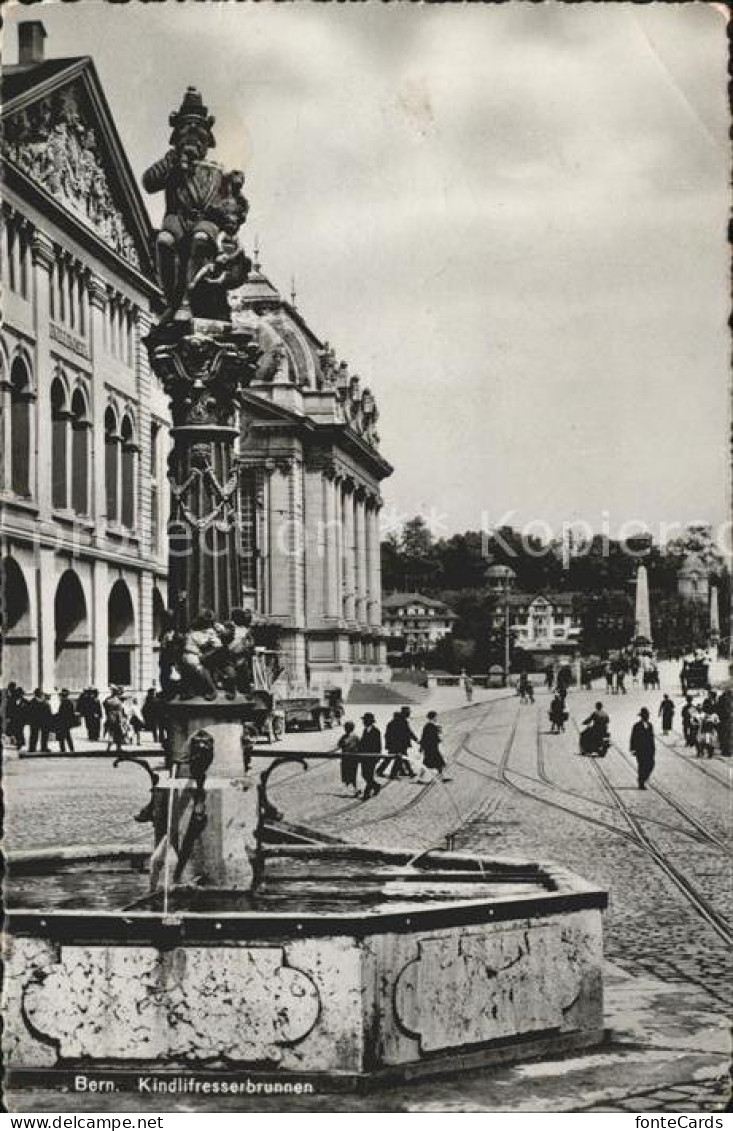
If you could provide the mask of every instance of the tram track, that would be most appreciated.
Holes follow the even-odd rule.
[[[657,735],[657,740],[667,749],[674,754],[686,765],[696,770],[718,784],[729,790],[733,789],[733,781],[730,776],[727,780],[723,777],[712,771],[710,763],[693,755],[689,756],[685,756],[674,744]],[[678,737],[683,738],[682,734]]]
[[[703,842],[711,845],[728,857],[733,858],[733,851],[730,846],[708,830],[689,809],[655,782],[649,781],[646,788],[658,796],[694,828]],[[636,765],[616,743],[611,743],[610,749],[614,750],[636,775]]]
[[[472,749],[466,747],[466,753],[480,761],[496,767],[499,773],[490,775],[482,775],[507,787],[521,796],[537,803],[568,814],[594,825],[629,841],[633,841],[633,837],[624,829],[586,813],[582,813],[576,808],[563,804],[557,800],[537,795],[530,790],[524,788],[507,776],[509,757],[511,753],[511,746],[505,751],[501,761],[498,765]],[[469,772],[480,773],[469,766],[464,766]],[[511,770],[512,775],[518,775],[519,771]]]
[[[624,802],[611,782],[605,769],[597,759],[593,759],[592,764],[597,775],[608,795],[613,801],[621,816],[627,824],[635,841],[656,863],[681,892],[697,912],[729,947],[733,944],[733,927],[713,906],[688,878],[650,838],[642,826],[638,818]]]
[[[497,773],[493,774],[482,773],[473,767],[464,765],[466,770],[507,786],[522,796],[546,806],[571,815],[614,834],[628,841],[633,841],[633,837],[626,830],[572,806],[564,804],[556,798],[543,797],[523,787],[515,781],[507,777],[508,761],[505,753],[502,772],[501,765],[465,745],[465,752],[470,756],[496,769]],[[547,785],[557,793],[567,794],[585,803],[613,811],[614,805],[592,799],[576,791],[569,791],[555,784],[546,775],[541,782],[519,770],[511,769],[512,778],[520,777],[529,782]],[[653,818],[644,818],[665,829],[688,837],[698,843],[702,843],[699,835],[690,831],[673,826]],[[538,715],[537,738],[537,749],[541,751],[541,723]]]

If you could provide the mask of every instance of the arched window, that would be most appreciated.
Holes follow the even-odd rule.
[[[107,521],[115,524],[119,519],[119,499],[118,486],[119,464],[119,445],[120,441],[117,429],[117,421],[114,411],[111,407],[106,410],[104,421],[105,427],[105,478]]]
[[[69,421],[69,415],[66,404],[66,392],[62,381],[58,377],[54,381],[51,388],[52,438],[52,503],[55,508],[65,509],[68,505],[67,481],[68,477],[67,436]]]
[[[21,357],[14,359],[11,370],[11,418],[10,422],[11,440],[11,488],[15,494],[24,497],[29,497],[31,493],[30,484],[30,451],[31,441],[30,418],[30,408],[32,397],[28,368]]]
[[[122,451],[121,458],[121,520],[123,525],[133,529],[135,521],[135,465],[137,448],[134,442],[134,435],[131,420],[126,414],[122,421],[121,430]]]
[[[90,638],[86,599],[78,575],[70,567],[61,575],[55,597],[55,681],[58,687],[67,687],[71,690],[81,689],[87,685],[89,677]]]
[[[132,681],[132,655],[135,644],[135,622],[133,604],[127,584],[120,578],[115,582],[110,591],[108,603],[108,682],[129,685]]]
[[[90,425],[86,403],[81,390],[77,389],[72,397],[71,410],[72,445],[71,468],[71,501],[74,512],[79,515],[87,515],[89,511],[89,435]]]
[[[32,651],[34,635],[32,631],[30,605],[28,590],[24,576],[17,562],[11,556],[3,559],[0,577],[0,593],[2,601],[3,663],[5,681],[13,681],[27,689],[32,685]]]

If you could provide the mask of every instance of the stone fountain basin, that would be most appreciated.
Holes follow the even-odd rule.
[[[601,915],[607,895],[557,866],[433,851],[415,862],[410,852],[312,845],[269,848],[264,886],[255,893],[186,888],[148,897],[142,857],[111,853],[77,859],[11,859],[7,887],[5,1049],[14,1081],[76,1066],[174,1073],[197,1067],[241,1076],[241,1071],[286,1074],[339,1084],[394,1079],[558,1053],[600,1042],[603,1036]]]

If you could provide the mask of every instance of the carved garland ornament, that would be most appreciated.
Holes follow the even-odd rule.
[[[236,525],[236,516],[233,506],[236,491],[239,485],[239,474],[236,468],[224,486],[220,483],[211,467],[209,447],[205,445],[196,445],[191,451],[191,464],[193,469],[183,483],[177,483],[174,472],[169,476],[172,495],[175,501],[174,513],[175,517],[182,517],[191,529],[202,531],[213,525],[223,533]],[[197,498],[198,486],[201,482],[206,489],[206,497],[215,501],[212,511],[198,518],[186,504],[187,497]]]
[[[99,156],[97,135],[82,111],[81,89],[77,83],[27,109],[12,115],[6,123],[2,147],[3,155],[28,176],[44,188],[121,256],[136,267],[141,266],[134,241],[112,196],[108,179]]]

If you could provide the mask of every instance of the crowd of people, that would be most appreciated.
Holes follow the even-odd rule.
[[[700,696],[687,693],[680,713],[685,746],[695,750],[696,756],[712,758],[715,752],[721,724],[718,702],[718,694],[712,689]]]
[[[419,738],[413,731],[410,719],[411,709],[406,705],[393,713],[386,726],[383,738],[373,713],[367,711],[362,717],[362,731],[359,735],[354,721],[346,721],[336,751],[341,756],[341,780],[354,797],[361,797],[364,801],[379,794],[381,787],[378,778],[393,780],[404,776],[419,784],[424,784],[436,778],[446,782],[451,780],[446,774],[446,764],[441,751],[442,734],[436,711],[429,711]]]
[[[53,753],[51,742],[58,743],[58,753],[76,753],[73,732],[83,725],[88,742],[106,741],[108,751],[114,748],[120,752],[125,746],[140,746],[143,732],[149,732],[153,743],[161,742],[165,736],[164,718],[159,697],[154,687],[150,687],[141,704],[136,696],[127,694],[121,686],[112,685],[107,696],[102,700],[98,688],[87,687],[74,699],[66,687],[54,696],[37,687],[30,696],[21,686],[11,682],[3,694],[3,713],[5,736],[11,740],[17,750],[32,753]]]

